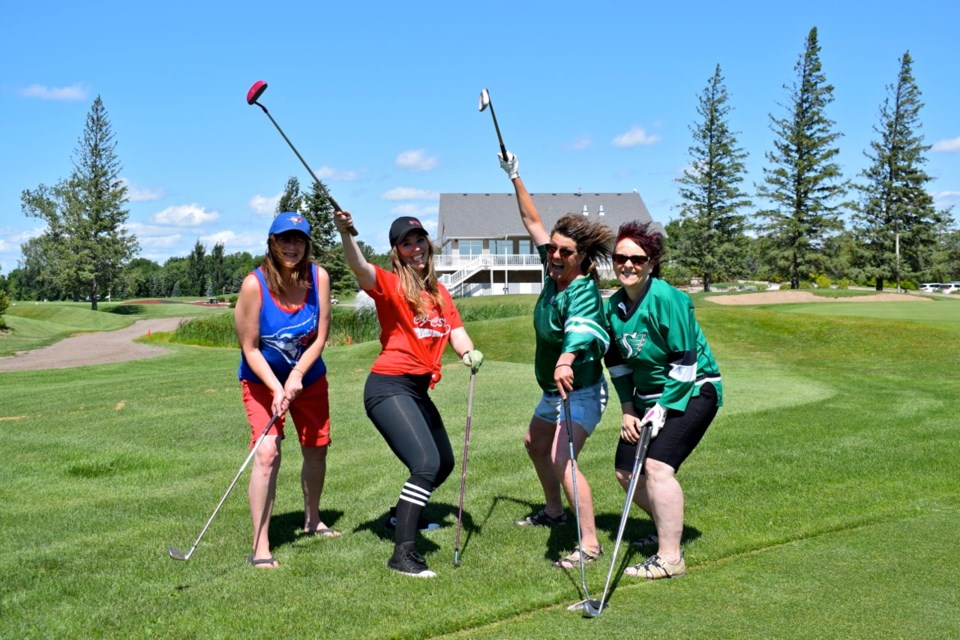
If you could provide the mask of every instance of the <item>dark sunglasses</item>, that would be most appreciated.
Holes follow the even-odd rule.
[[[628,255],[615,253],[611,256],[613,261],[617,266],[622,266],[629,262],[637,266],[647,263],[651,258],[647,255],[636,255],[630,256]]]
[[[561,248],[556,245],[551,243],[546,245],[546,250],[548,255],[559,252],[561,258],[568,258],[576,253],[576,251],[568,248]]]

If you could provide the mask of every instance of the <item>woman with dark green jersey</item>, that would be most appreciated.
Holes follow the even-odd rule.
[[[682,576],[687,571],[681,545],[684,515],[684,494],[675,476],[681,465],[697,446],[722,404],[723,394],[718,367],[695,316],[691,297],[659,279],[659,264],[663,253],[662,238],[650,225],[631,222],[620,226],[613,254],[613,269],[622,287],[605,303],[605,314],[613,345],[606,355],[606,363],[622,408],[621,436],[616,453],[615,466],[617,478],[624,489],[628,488],[641,427],[650,423],[652,437],[633,501],[651,516],[658,532],[648,541],[658,546],[658,552],[643,562],[624,570],[626,575],[654,580]]]
[[[579,509],[581,548],[553,563],[556,567],[568,569],[597,560],[602,553],[596,531],[591,490],[587,480],[570,458],[570,440],[576,457],[600,420],[607,401],[607,388],[601,360],[609,344],[602,318],[602,305],[596,269],[598,262],[608,260],[613,232],[601,223],[569,213],[558,220],[552,231],[548,232],[531,197],[518,174],[516,157],[508,153],[508,159],[501,158],[501,166],[511,179],[515,189],[522,221],[539,253],[545,272],[543,287],[534,311],[534,325],[536,336],[535,375],[543,394],[534,412],[524,442],[543,489],[546,503],[544,509],[517,522],[518,526],[554,526],[566,523],[562,500],[561,486],[571,505]],[[566,435],[564,407],[569,407],[573,437]],[[576,473],[576,499],[572,472]]]

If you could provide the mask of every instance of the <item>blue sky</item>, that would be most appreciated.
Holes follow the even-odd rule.
[[[656,220],[665,222],[677,216],[676,180],[689,161],[690,126],[697,122],[697,98],[719,63],[730,95],[731,125],[748,156],[746,189],[760,181],[772,143],[768,114],[782,118],[808,31],[817,26],[824,72],[836,91],[828,115],[841,133],[839,162],[848,178],[861,171],[888,86],[896,81],[900,57],[909,50],[925,105],[921,112],[932,192],[939,207],[960,203],[960,5],[942,2],[733,2],[729,3],[563,2],[248,2],[75,2],[10,3],[4,10],[4,36],[0,41],[0,117],[4,157],[0,180],[0,274],[17,267],[20,243],[42,231],[42,223],[22,215],[20,192],[67,177],[93,99],[100,95],[113,125],[123,177],[129,186],[129,225],[141,243],[141,256],[160,262],[188,254],[196,242],[225,244],[226,252],[262,253],[276,198],[292,175],[308,186],[310,178],[266,116],[244,96],[257,79],[270,84],[261,100],[342,206],[353,213],[362,240],[383,251],[389,224],[397,215],[417,215],[434,230],[440,192],[508,192],[513,189],[496,161],[497,141],[489,114],[476,109],[481,88],[488,87],[507,147],[518,155],[521,173],[531,192],[639,192]]]

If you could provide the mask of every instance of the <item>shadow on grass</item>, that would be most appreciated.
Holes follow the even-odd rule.
[[[302,530],[305,517],[303,510],[299,510],[280,514],[274,514],[271,519],[269,529],[269,535],[271,546],[275,548],[285,545],[291,545],[306,537],[312,536],[312,534],[307,534]],[[336,523],[345,514],[341,511],[328,510],[320,509],[320,518],[329,528],[336,529]]]

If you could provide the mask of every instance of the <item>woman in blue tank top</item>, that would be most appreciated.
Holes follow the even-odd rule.
[[[284,212],[277,216],[269,231],[267,252],[260,266],[243,280],[235,311],[235,322],[241,349],[241,360],[238,372],[251,431],[251,449],[274,414],[279,416],[256,452],[248,493],[253,529],[253,542],[248,561],[257,568],[275,568],[279,566],[270,549],[268,534],[280,464],[285,417],[288,412],[293,418],[303,457],[301,480],[304,496],[304,533],[335,538],[341,534],[320,521],[319,503],[325,479],[327,450],[330,440],[328,388],[325,365],[321,356],[326,343],[330,324],[330,287],[328,273],[310,260],[310,227],[306,219],[296,213]]]

